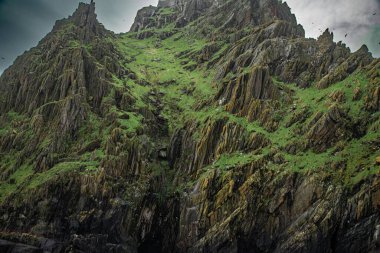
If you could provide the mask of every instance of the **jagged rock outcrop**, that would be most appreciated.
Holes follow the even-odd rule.
[[[277,107],[277,99],[289,100],[288,95],[284,92],[280,92],[279,88],[275,86],[269,73],[268,67],[254,66],[250,71],[239,74],[238,77],[228,82],[228,84],[221,86],[219,92],[216,96],[217,104],[224,107],[226,111],[245,117],[250,121],[258,120],[262,125],[270,131],[276,129],[278,124],[274,118],[269,114],[272,114],[274,110],[272,109]]]
[[[218,1],[206,0],[183,0],[176,3],[176,7],[182,12],[179,18],[179,20],[177,20],[177,27],[180,27],[184,25],[198,17],[209,8],[214,5],[219,5]]]
[[[102,39],[112,35],[96,20],[95,5],[80,4],[76,12],[67,19],[57,22],[52,32],[45,37],[38,45],[16,60],[14,65],[5,71],[0,80],[5,101],[1,105],[2,114],[12,109],[19,112],[26,112],[30,114],[35,110],[45,104],[57,102],[71,96],[81,95],[89,104],[99,107],[103,98],[107,95],[109,88],[109,83],[112,74],[122,75],[123,71],[117,62],[120,56],[113,46]]]
[[[178,248],[180,252],[197,252],[205,250],[209,252],[218,252],[222,250],[228,252],[327,252],[332,251],[343,252],[367,251],[371,249],[362,247],[367,240],[375,241],[376,225],[379,221],[378,214],[365,207],[376,205],[374,199],[379,189],[378,179],[373,180],[371,184],[374,188],[369,189],[364,186],[357,190],[353,197],[347,197],[347,193],[343,189],[330,186],[326,192],[326,178],[322,176],[305,176],[284,175],[278,180],[276,173],[263,172],[260,168],[262,164],[254,163],[249,166],[240,168],[227,174],[223,175],[216,171],[211,172],[196,184],[193,190],[189,194],[182,208]],[[356,230],[353,223],[359,224],[364,229]],[[262,205],[263,200],[267,200],[268,204]],[[352,240],[353,236],[357,236],[358,240]]]
[[[150,28],[149,24],[155,24],[151,19],[156,12],[157,11],[157,7],[151,6],[147,7],[146,7],[138,11],[137,15],[133,24],[131,27],[130,31],[136,32],[142,29]]]
[[[332,84],[333,84],[345,79],[347,77],[360,67],[367,66],[373,60],[369,53],[367,46],[362,46],[358,51],[349,56],[347,60],[346,60],[338,66],[329,71],[329,73],[322,78],[316,85],[319,88],[325,88]]]
[[[230,72],[236,72],[239,67],[245,67],[259,65],[265,65],[269,66],[270,74],[278,77],[282,80],[288,82],[294,82],[303,87],[310,86],[313,81],[318,81],[317,86],[323,88],[329,84],[343,80],[361,66],[369,64],[373,59],[364,46],[355,53],[351,55],[349,49],[342,42],[336,43],[333,42],[333,35],[328,29],[316,40],[304,38],[303,30],[298,27],[293,23],[275,21],[273,24],[263,25],[259,30],[238,43],[231,49],[227,55],[220,60],[221,66],[217,77],[222,78]]]
[[[242,127],[227,123],[226,119],[223,119],[215,121],[210,121],[201,132],[201,140],[197,143],[192,163],[193,170],[197,170],[214,161],[223,153],[228,153],[248,151],[252,151],[267,144],[267,140],[259,135],[251,134],[253,135],[247,135]],[[232,140],[239,138],[241,139],[237,142]]]
[[[282,20],[287,22],[296,24],[296,19],[294,15],[290,13],[290,10],[287,4],[271,0],[263,1],[253,0],[255,1],[240,0],[238,1],[214,1],[214,2],[210,9],[211,15],[208,15],[204,18],[204,22],[214,24],[215,28],[222,28],[220,29],[231,28],[240,29],[246,26],[256,26],[270,22],[274,20]]]
[[[308,145],[318,152],[322,152],[329,148],[338,141],[343,140],[349,138],[353,135],[350,128],[351,119],[347,117],[346,113],[342,109],[337,106],[334,106],[327,112],[323,115],[319,114],[313,119],[309,126],[309,132],[307,133]]]
[[[97,17],[95,13],[95,3],[91,2],[88,6],[84,3],[80,3],[78,9],[74,13],[69,19],[79,28],[80,32],[78,33],[79,39],[84,41],[88,43],[93,41],[97,37],[101,38],[111,34],[111,32],[105,29],[103,25],[98,22]]]
[[[160,8],[176,7],[178,1],[176,0],[159,0],[157,7]]]
[[[378,60],[375,60],[369,65],[365,68],[370,72],[368,74],[371,78],[368,95],[367,96],[365,100],[366,100],[365,106],[366,110],[373,111],[379,111],[380,109],[380,89],[379,85],[380,81],[380,76],[379,72],[380,66],[380,60],[376,59]]]
[[[139,11],[130,33],[115,35],[104,28],[96,19],[94,3],[80,5],[72,16],[56,23],[53,30],[34,48],[24,54],[0,78],[0,251],[47,252],[167,252],[171,253],[202,252],[367,252],[379,250],[380,244],[380,161],[380,115],[379,60],[374,60],[365,46],[353,54],[343,43],[333,42],[333,35],[328,29],[317,39],[305,39],[305,33],[286,4],[276,0],[160,0],[157,7],[150,6]]]
[[[234,80],[230,81],[226,87],[221,87],[219,94],[217,96],[220,105],[225,105],[227,111],[245,116],[251,114],[249,109],[253,103],[257,100],[279,99],[280,96],[279,91],[275,86],[272,81],[267,67],[253,67],[251,71],[244,73],[239,76]]]
[[[103,113],[102,108],[103,99],[107,96],[111,89],[112,76],[122,76],[128,71],[121,68],[119,61],[121,57],[115,46],[106,39],[114,36],[108,31],[96,20],[95,5],[91,4],[80,4],[74,14],[68,18],[57,22],[52,31],[37,46],[18,58],[13,66],[6,70],[0,79],[0,83],[3,99],[0,103],[0,115],[4,115],[10,111],[31,115],[40,122],[37,127],[31,127],[37,130],[38,136],[29,142],[29,146],[25,153],[25,158],[35,152],[37,157],[35,167],[37,171],[45,171],[57,163],[59,159],[50,157],[54,153],[65,152],[68,148],[68,143],[77,138],[80,128],[85,125],[91,111],[99,114]],[[36,144],[46,137],[46,133],[53,135],[51,145],[39,150]],[[30,125],[35,125],[37,121],[33,120]],[[24,122],[27,128],[28,123]]]
[[[143,152],[138,141],[134,140],[129,140],[127,136],[124,135],[121,129],[115,127],[112,131],[110,136],[105,146],[106,157],[102,160],[101,166],[105,168],[109,174],[115,177],[121,177],[125,178],[139,176],[144,168],[142,159],[147,156],[142,154]]]
[[[199,23],[198,27],[211,25],[212,23],[215,28],[230,28],[232,27],[240,29],[246,26],[254,26],[266,23],[274,20],[275,19],[282,20],[296,24],[296,19],[294,15],[290,13],[290,10],[286,3],[281,3],[275,0],[257,1],[259,0],[250,1],[246,0],[232,1],[225,1],[219,0],[215,1],[211,0],[169,0],[165,1],[159,1],[158,5],[158,9],[163,8],[172,8],[178,12],[176,23],[176,27],[182,27],[201,16],[200,25]],[[140,10],[132,27],[131,31],[137,31],[139,27],[143,27],[150,28],[146,26],[143,26],[144,22],[149,22],[148,19],[155,16],[156,8],[151,6]],[[209,15],[202,16],[202,15],[202,14],[209,13]]]
[[[229,122],[227,118],[223,118],[217,120],[209,119],[199,134],[198,141],[191,133],[194,126],[190,126],[185,129],[180,129],[176,131],[172,137],[169,149],[169,164],[178,170],[178,175],[185,173],[191,174],[212,163],[218,160],[222,154],[232,154],[236,152],[247,153],[267,146],[270,142],[262,135],[258,133],[249,133],[241,126],[237,124]]]

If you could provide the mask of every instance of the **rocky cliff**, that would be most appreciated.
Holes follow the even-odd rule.
[[[380,246],[380,60],[373,57],[365,46],[353,53],[342,42],[333,42],[333,35],[328,29],[317,39],[305,39],[304,31],[286,4],[276,0],[160,0],[157,7],[150,6],[139,11],[130,32],[116,36],[97,21],[94,3],[80,5],[73,15],[56,23],[52,31],[35,47],[23,54],[0,78],[0,252],[293,252],[376,252]]]

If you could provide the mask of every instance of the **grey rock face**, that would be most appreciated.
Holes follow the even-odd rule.
[[[146,7],[138,11],[137,15],[133,24],[130,30],[132,32],[136,32],[140,30],[141,29],[149,28],[149,26],[147,26],[151,23],[149,18],[153,16],[155,13],[157,9],[157,7],[151,6],[147,7]]]
[[[218,25],[218,27],[236,27],[241,28],[250,25],[258,25],[278,19],[290,22],[296,25],[296,20],[295,15],[291,14],[290,9],[286,3],[281,3],[276,0],[235,0],[231,1],[217,0],[161,0],[158,4],[158,8],[171,8],[176,9],[178,13],[177,22],[177,27],[182,27],[204,14],[209,13],[202,18],[207,19],[207,23],[212,23]],[[144,26],[143,20],[152,16],[155,10],[154,7],[147,7],[140,10],[132,27],[131,31],[136,31]]]
[[[177,2],[179,1],[176,0],[159,0],[159,2],[157,6],[157,7],[162,8],[171,7],[175,7],[177,6]]]
[[[131,30],[141,39],[157,35],[145,44],[122,34],[122,41],[103,27],[96,19],[94,4],[81,4],[73,16],[57,23],[53,31],[35,48],[21,56],[0,78],[0,117],[12,111],[18,112],[27,119],[13,120],[11,128],[0,135],[0,154],[22,151],[12,170],[18,170],[21,165],[30,165],[32,186],[25,180],[0,205],[0,252],[109,252],[228,253],[232,252],[267,253],[367,252],[380,246],[380,176],[373,174],[351,187],[345,186],[339,170],[345,170],[344,160],[336,164],[321,163],[323,168],[312,170],[294,167],[289,158],[301,149],[322,152],[352,139],[354,127],[351,118],[339,104],[345,93],[337,91],[331,95],[337,105],[325,111],[319,111],[306,107],[301,110],[295,97],[299,88],[279,81],[294,82],[306,88],[314,80],[320,89],[325,88],[361,67],[373,77],[370,92],[363,90],[361,95],[354,95],[367,109],[366,113],[380,110],[379,60],[373,61],[365,47],[353,54],[344,44],[333,42],[333,34],[327,31],[316,40],[304,38],[304,31],[286,5],[274,0],[166,0],[140,10]],[[169,65],[163,51],[180,60],[184,72],[200,74],[199,69],[216,69],[215,94],[208,96],[208,101],[196,101],[192,113],[211,111],[198,119],[186,114],[164,93],[187,95],[196,93],[197,78],[189,83],[180,79],[158,80],[145,78],[152,66],[145,63],[162,64],[162,72]],[[181,49],[170,51],[177,39],[194,39],[203,36],[199,47],[189,50],[180,42]],[[137,56],[123,57],[119,50],[127,54],[146,53],[147,60],[139,60],[135,67],[146,71],[133,73],[127,67],[135,63]],[[169,126],[167,114],[168,104],[182,123]],[[0,161],[1,176],[15,183],[6,164]],[[280,123],[305,127],[276,133]],[[130,131],[131,122],[120,124],[125,119],[141,118],[135,131]],[[171,29],[161,36],[154,32],[169,23]],[[380,143],[366,141],[376,152]],[[176,35],[170,45],[165,44],[170,33]],[[131,50],[123,51],[128,43],[136,43]],[[45,182],[43,172],[54,173]],[[138,98],[142,105],[132,107]],[[300,139],[287,141],[287,135]],[[191,31],[196,35],[186,37]],[[284,117],[291,116],[287,123]]]

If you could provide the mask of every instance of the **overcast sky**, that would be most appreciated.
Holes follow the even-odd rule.
[[[367,44],[376,57],[380,57],[380,0],[286,0],[296,15],[299,23],[305,27],[307,37],[317,37],[328,27],[334,32],[336,41],[342,40],[353,50],[357,49],[363,44]],[[26,50],[36,45],[53,27],[55,20],[65,18],[74,11],[78,4],[79,0],[0,0],[0,73],[13,62],[15,58]],[[96,0],[98,18],[107,28],[118,33],[128,31],[134,19],[137,10],[144,6],[156,5],[159,0]]]

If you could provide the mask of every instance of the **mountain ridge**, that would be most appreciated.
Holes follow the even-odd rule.
[[[373,58],[365,46],[353,54],[344,44],[333,42],[333,34],[327,30],[317,39],[306,39],[303,30],[286,4],[274,0],[234,1],[169,0],[159,2],[158,7],[147,7],[138,12],[135,22],[129,33],[116,35],[106,30],[96,19],[95,4],[81,4],[71,17],[57,22],[51,33],[34,48],[19,58],[0,78],[0,207],[0,248],[13,252],[189,252],[356,252],[376,250],[378,246],[380,194],[379,166],[380,88],[380,60]]]

